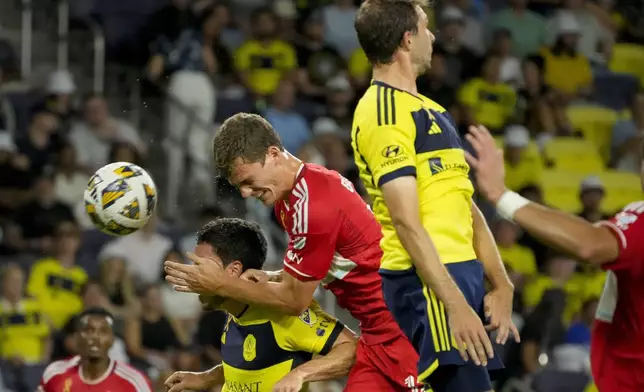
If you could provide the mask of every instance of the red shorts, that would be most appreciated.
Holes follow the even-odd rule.
[[[628,359],[616,358],[606,354],[601,360],[600,367],[593,363],[595,384],[600,392],[639,392],[644,391],[644,375],[642,371],[642,362]]]
[[[407,339],[402,335],[394,340],[385,343],[368,345],[361,339],[358,343],[356,354],[356,361],[349,374],[344,392],[398,392],[419,392],[424,390],[417,385],[417,369],[418,355],[413,347]]]

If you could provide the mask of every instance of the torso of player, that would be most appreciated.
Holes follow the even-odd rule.
[[[384,254],[381,268],[389,270],[403,270],[411,268],[412,264],[408,255],[400,243],[379,186],[399,176],[416,175],[422,223],[432,238],[444,263],[468,261],[476,258],[473,246],[473,235],[471,210],[473,187],[468,175],[469,167],[465,160],[462,144],[451,117],[442,107],[424,96],[411,94],[379,82],[374,82],[360,101],[355,111],[352,134],[352,143],[355,161],[366,188],[373,202],[373,210],[383,229],[384,239],[382,243]]]
[[[45,371],[38,392],[152,392],[147,379],[140,372],[125,364],[113,360],[104,376],[96,380],[90,381],[83,378],[80,371],[80,357],[76,356],[68,360],[61,361],[57,361],[49,365]]]
[[[307,341],[311,333],[319,338],[328,337],[337,322],[323,315],[319,321],[316,315],[309,309],[299,317],[280,315],[262,308],[249,307],[239,319],[229,315],[222,337],[222,346],[221,350],[224,369],[225,382],[221,392],[271,392],[274,385],[294,368],[311,359],[313,354],[302,350],[294,342]],[[295,328],[315,328],[307,334],[302,333],[302,329]],[[303,391],[309,390],[305,387]]]
[[[346,309],[360,322],[363,336],[371,335],[373,339],[388,340],[401,334],[384,302],[379,272],[382,253],[379,245],[382,237],[380,226],[369,207],[355,190],[351,182],[336,172],[314,164],[304,164],[297,178],[296,183],[288,200],[276,203],[275,212],[278,220],[289,236],[289,244],[284,261],[285,271],[301,280],[321,280],[325,288],[331,290],[336,297],[338,305]]]
[[[600,362],[602,357],[609,356],[632,360],[637,360],[644,367],[644,240],[644,201],[631,204],[611,219],[600,223],[610,229],[616,235],[620,248],[619,258],[614,262],[603,266],[608,271],[604,289],[597,308],[595,329],[592,344],[594,362]],[[644,385],[644,377],[641,378],[642,385]]]

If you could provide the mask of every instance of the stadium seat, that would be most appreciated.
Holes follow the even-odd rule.
[[[545,170],[542,175],[542,189],[545,204],[551,207],[559,209],[566,212],[575,213],[579,212],[581,208],[579,197],[579,190],[581,182],[586,175],[578,173],[558,170]]]
[[[633,99],[639,88],[640,82],[638,78],[632,75],[612,72],[605,72],[594,75],[593,86],[593,101],[602,106],[619,112],[629,108]]]
[[[573,127],[581,131],[585,139],[591,142],[597,147],[604,162],[608,162],[610,155],[612,128],[618,118],[618,114],[614,111],[600,106],[581,106],[573,105],[567,109],[567,115]]]
[[[609,65],[609,69],[614,72],[617,72],[631,74],[637,76],[641,85],[644,85],[644,47],[639,45],[627,44],[617,44],[612,47],[612,53]]]
[[[533,141],[532,140],[526,149],[526,155],[531,158],[540,155],[540,153],[538,145]],[[504,146],[503,136],[499,136],[494,138],[497,145],[499,148],[503,148]]]
[[[562,138],[554,138],[545,145],[544,152],[544,156],[549,163],[552,163],[555,169],[584,174],[597,174],[604,171],[604,164],[595,145],[591,142],[583,139],[575,138]]]
[[[599,176],[606,190],[606,196],[601,207],[607,214],[612,214],[620,210],[630,203],[636,201],[642,200],[644,196],[641,186],[639,175],[633,173],[614,171],[610,170],[600,174]]]

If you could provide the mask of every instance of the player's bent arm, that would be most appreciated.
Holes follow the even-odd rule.
[[[514,290],[514,287],[508,275],[497,247],[496,243],[485,218],[476,204],[472,200],[473,233],[474,231],[474,246],[477,257],[482,262],[486,276],[495,289],[504,289]]]
[[[282,273],[282,280],[278,283],[270,282],[258,283],[249,281],[242,279],[230,279],[228,283],[222,286],[220,291],[220,295],[231,298],[246,304],[264,306],[278,312],[290,315],[297,316],[301,315],[308,307],[312,301],[315,290],[319,284],[318,280],[308,281],[300,281],[288,274]]]
[[[390,214],[394,227],[403,246],[408,253],[423,282],[431,287],[447,308],[460,304],[466,300],[440,259],[437,251],[429,235],[423,226],[421,221],[417,193],[417,183],[414,176],[402,176],[387,182],[381,186],[385,203]]]
[[[331,349],[326,355],[318,356],[294,369],[293,372],[297,372],[302,378],[304,382],[308,382],[321,381],[335,379],[346,376],[349,372],[355,361],[357,342],[357,337],[345,326],[338,336]]]
[[[550,246],[573,256],[580,260],[595,264],[602,264],[615,261],[619,255],[619,245],[618,240],[609,228],[592,224],[579,217],[549,208],[523,199],[528,203],[515,210],[517,204],[512,202],[519,196],[511,192],[506,192],[502,197],[495,201],[497,208],[502,215],[512,219],[533,236]],[[517,197],[509,199],[504,195],[513,195]]]

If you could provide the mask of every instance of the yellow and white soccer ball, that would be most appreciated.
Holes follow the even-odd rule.
[[[126,162],[116,162],[107,165],[97,170],[95,174],[91,177],[84,193],[84,200],[86,212],[94,225],[103,232],[110,235],[119,236],[128,235],[145,226],[156,208],[157,194],[156,187],[150,175],[142,168],[134,164]]]

